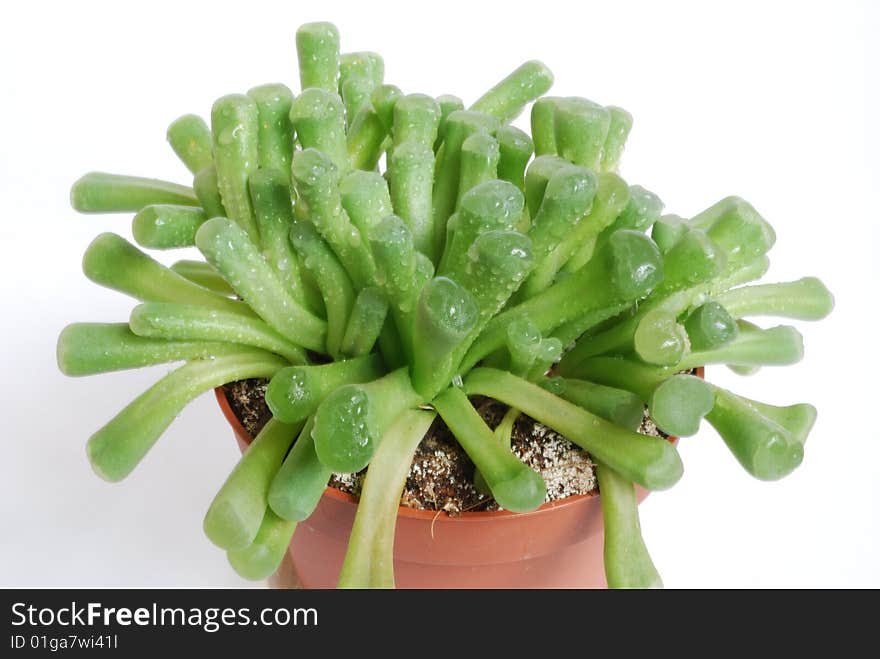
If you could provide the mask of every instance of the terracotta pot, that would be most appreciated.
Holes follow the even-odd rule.
[[[399,508],[394,547],[395,580],[397,588],[606,588],[603,561],[603,528],[600,498],[596,495],[578,495],[545,504],[531,513],[514,513],[509,511],[464,513],[455,518],[439,512]],[[269,583],[276,587],[331,588],[336,587],[357,507],[357,499],[328,486],[313,515],[297,526],[286,561]],[[214,392],[243,452],[252,439],[234,414],[222,389],[218,387]],[[648,492],[637,487],[640,502]]]

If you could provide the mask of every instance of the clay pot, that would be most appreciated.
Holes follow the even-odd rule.
[[[399,508],[394,545],[394,566],[396,586],[402,588],[606,588],[603,561],[603,528],[600,498],[596,495],[577,495],[545,504],[531,513],[515,513],[507,511],[465,513],[453,518],[441,512]],[[313,514],[297,526],[287,558],[270,584],[277,587],[332,588],[336,587],[357,507],[357,499],[328,486]],[[214,392],[243,452],[252,439],[235,416],[222,389],[218,387]],[[637,487],[640,502],[648,492]]]

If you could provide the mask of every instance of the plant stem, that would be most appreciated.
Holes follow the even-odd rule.
[[[529,317],[543,335],[551,333],[555,328],[569,321],[587,314],[603,312],[613,313],[621,303],[632,302],[648,294],[662,278],[662,266],[656,246],[643,234],[630,231],[617,231],[600,253],[578,272],[558,282],[538,295],[494,317],[471,347],[460,371],[464,373],[481,359],[504,344],[507,324],[518,318]]]
[[[684,327],[677,322],[675,315],[661,308],[647,312],[637,327],[633,336],[633,348],[640,359],[647,363],[664,366],[670,366],[679,362],[690,348],[688,335]]]
[[[204,120],[196,115],[188,114],[180,117],[171,123],[167,131],[167,139],[176,154],[193,175],[213,163],[213,155],[212,138],[210,130]]]
[[[687,230],[671,248],[664,253],[664,268],[665,278],[657,292],[657,297],[665,297],[675,292],[711,282],[720,275],[728,258],[727,253],[720,251],[715,243],[701,230]]]
[[[62,373],[69,376],[82,376],[147,366],[168,362],[211,358],[239,352],[242,346],[214,342],[183,340],[174,341],[141,337],[134,334],[125,323],[75,323],[63,328],[57,343],[57,363]]]
[[[368,354],[375,344],[382,330],[389,308],[388,302],[382,292],[377,287],[369,287],[361,290],[355,302],[340,348],[340,353],[349,357],[356,357]]]
[[[619,318],[624,314],[633,310],[634,305],[630,303],[620,303],[599,310],[591,311],[563,324],[553,331],[552,336],[560,340],[561,344],[570,351],[577,349],[580,344],[575,341],[606,320]],[[559,362],[555,367],[558,371]],[[563,354],[563,361],[567,354]]]
[[[375,88],[371,96],[371,104],[384,128],[389,135],[392,131],[394,109],[398,100],[404,96],[403,92],[397,86],[388,84],[383,84]]]
[[[629,198],[629,190],[624,181],[614,174],[602,173],[595,179],[595,194],[590,206],[579,220],[536,269],[531,278],[532,282],[528,286],[537,293],[549,286],[560,271],[574,272],[582,267],[592,258],[594,247],[598,237],[627,206]]]
[[[509,450],[511,449],[512,441],[512,435],[516,421],[522,413],[517,409],[510,406],[496,427],[493,431],[493,434],[500,444]]]
[[[483,183],[469,190],[463,197],[459,206],[459,210],[449,221],[450,231],[445,249],[437,269],[440,275],[458,278],[466,269],[469,262],[469,251],[475,241],[480,235],[489,231],[512,231],[521,217],[524,200],[521,192],[513,185],[505,181],[493,180]]]
[[[454,112],[464,110],[464,105],[462,99],[454,95],[447,94],[436,97],[436,100],[440,109],[440,118],[438,126],[437,135],[433,148],[435,153],[439,151],[440,147],[445,140],[447,124],[450,115]]]
[[[342,588],[394,588],[393,548],[396,522],[401,494],[407,478],[414,452],[430,426],[435,415],[425,411],[410,410],[406,412],[388,429],[368,468],[338,585]]]
[[[415,248],[434,261],[438,258],[434,252],[434,240],[432,222],[432,183],[434,176],[434,154],[430,146],[411,140],[398,143],[391,152],[388,170],[391,197],[395,213],[403,220],[410,230]]]
[[[434,233],[434,246],[430,253],[439,258],[444,252],[447,221],[454,211],[458,198],[461,164],[461,148],[464,142],[469,136],[478,132],[492,133],[499,127],[497,120],[483,113],[459,110],[451,113],[447,118],[444,126],[445,134],[442,148],[437,155],[433,192],[432,224]]]
[[[469,265],[453,275],[457,281],[472,294],[480,311],[480,319],[477,330],[481,330],[504,306],[526,277],[534,262],[531,240],[526,236],[516,231],[492,230],[481,234],[474,241],[469,251]]]
[[[251,316],[253,312],[242,302],[230,299],[196,284],[159,263],[118,235],[110,233],[102,233],[90,244],[83,257],[83,271],[90,280],[101,285],[127,294],[141,301],[174,302],[199,306]]]
[[[290,240],[291,227],[294,220],[289,174],[279,170],[261,169],[250,176],[249,189],[260,235],[264,256],[295,300],[314,313],[323,307],[319,292],[312,286],[305,283],[302,276],[300,261]]]
[[[554,115],[555,142],[559,155],[575,164],[583,166],[595,171],[599,170],[603,148],[609,131],[611,115],[607,109],[586,99],[569,97],[557,100]]]
[[[575,227],[580,224],[581,219],[590,209],[597,191],[598,183],[596,176],[586,168],[574,166],[568,166],[557,169],[547,182],[538,212],[533,217],[528,234],[534,244],[537,260],[542,261],[566,238],[570,235]]]
[[[740,332],[734,340],[716,349],[689,353],[676,366],[676,370],[687,370],[700,366],[712,364],[728,364],[743,366],[789,365],[799,362],[803,356],[803,338],[795,328],[790,326],[779,326],[769,329]]]
[[[294,154],[293,177],[299,198],[297,204],[304,204],[308,217],[339,258],[358,290],[374,282],[375,269],[367,243],[367,239],[351,221],[348,215],[342,207],[336,167],[322,152],[309,148]]]
[[[658,427],[667,434],[678,437],[686,437],[694,435],[698,432],[701,420],[712,410],[715,400],[713,386],[700,377],[684,374],[677,374],[663,381],[652,391],[649,402],[650,415]]]
[[[803,432],[797,436],[779,423],[780,417],[772,418],[764,414],[751,402],[737,396],[728,391],[715,387],[715,405],[706,418],[722,438],[730,450],[748,473],[761,480],[777,480],[787,475],[800,465],[803,458],[803,447],[806,434],[803,430],[804,424],[800,423],[798,429]],[[793,420],[802,421],[806,418],[802,415],[792,415]],[[809,431],[810,422],[805,428]]]
[[[493,431],[493,435],[497,442],[509,451],[511,449],[512,435],[516,421],[520,414],[520,411],[514,408],[508,408],[507,412]],[[474,486],[479,493],[489,496],[492,495],[491,489],[479,469],[475,469],[473,480],[474,480]]]
[[[553,76],[550,70],[541,62],[534,60],[523,64],[498,83],[475,102],[471,107],[471,111],[483,112],[497,119],[503,124],[509,123],[519,115],[527,104],[546,93],[553,84]]]
[[[619,357],[590,357],[581,362],[571,370],[571,375],[604,385],[629,391],[639,396],[643,403],[647,404],[654,390],[667,376],[667,370]]]
[[[267,508],[256,536],[251,544],[241,549],[229,550],[226,557],[236,573],[244,578],[255,581],[261,581],[272,575],[278,568],[286,554],[296,527],[296,523],[286,521],[275,515],[271,509]]]
[[[607,107],[610,117],[610,122],[607,136],[602,150],[601,169],[605,171],[615,171],[623,152],[627,138],[632,127],[633,118],[625,109],[613,106]]]
[[[480,394],[488,396],[521,410],[545,425],[552,428],[587,451],[598,460],[610,466],[623,476],[652,490],[667,489],[676,483],[682,475],[683,468],[675,447],[664,439],[642,435],[626,430],[556,396],[538,386],[503,371],[481,368],[470,372],[464,382],[465,391],[471,395]]]
[[[708,301],[692,311],[684,322],[691,348],[698,351],[710,350],[721,347],[736,338],[739,329],[736,322],[727,309],[716,301]]]
[[[340,40],[338,30],[333,24],[325,22],[315,22],[302,25],[296,32],[296,46],[299,64],[301,87],[304,90],[315,87],[331,92],[336,92],[339,78],[340,54],[339,46]]]
[[[421,282],[416,279],[416,253],[411,235],[408,228],[400,218],[394,215],[387,215],[374,229],[370,237],[370,245],[376,268],[376,279],[394,310],[406,314],[412,313],[420,291],[414,287]]]
[[[285,424],[271,418],[247,449],[214,498],[204,519],[204,530],[209,539],[218,546],[227,550],[243,549],[252,543],[256,537],[266,512],[270,485],[301,426]]]
[[[630,391],[576,379],[566,378],[558,378],[562,385],[558,394],[562,398],[578,406],[619,426],[634,431],[638,429],[643,419],[644,404],[640,397]]]
[[[476,304],[479,314],[477,321],[464,340],[458,343],[447,363],[449,370],[439,373],[435,381],[442,384],[451,380],[471,345],[490,321],[501,309],[520,285],[530,270],[533,262],[530,239],[517,231],[494,230],[483,233],[477,237],[469,251],[469,264],[456,275],[463,288],[470,294]]]
[[[639,523],[637,501],[632,483],[628,481],[606,466],[596,462],[596,476],[599,483],[603,516],[605,574],[610,588],[633,588],[662,587],[662,583],[644,544]],[[562,381],[561,396],[606,420],[631,430],[638,428],[643,418],[643,404],[639,398],[629,392],[583,381],[558,378]]]
[[[296,522],[306,520],[315,510],[333,472],[320,462],[314,448],[314,441],[312,437],[313,419],[309,418],[272,481],[269,489],[268,498],[269,505],[273,512],[285,520]]]
[[[726,309],[735,318],[741,318],[745,316],[776,316],[804,320],[820,320],[830,313],[834,305],[834,298],[821,281],[814,277],[807,277],[791,282],[749,286],[730,290],[716,297],[715,301]]]
[[[275,418],[283,422],[292,423],[303,421],[312,414],[329,394],[343,385],[367,382],[377,379],[383,374],[382,361],[376,354],[318,365],[293,366],[281,369],[274,375],[267,388],[265,399]]]
[[[500,150],[497,170],[499,179],[507,181],[517,186],[524,193],[524,179],[526,167],[534,152],[534,145],[530,136],[522,130],[509,125],[501,127],[497,132],[495,136],[498,141]]]
[[[327,326],[326,351],[333,356],[338,355],[345,331],[355,299],[354,287],[345,269],[330,247],[309,221],[295,220],[291,225],[290,240],[301,258],[302,263],[310,273],[320,291],[326,312]]]
[[[354,473],[364,468],[373,456],[381,438],[396,419],[405,411],[424,403],[424,399],[412,388],[407,368],[401,368],[377,380],[364,384],[346,385],[335,390],[321,403],[315,414],[315,425],[312,433],[315,443],[315,449],[322,463],[336,473]]]
[[[276,170],[289,177],[293,147],[293,129],[289,118],[293,97],[291,90],[283,84],[276,83],[258,86],[249,90],[246,94],[256,102],[259,123],[258,134],[258,156],[259,168],[265,170]]]
[[[534,217],[538,212],[550,179],[557,171],[572,166],[569,162],[555,155],[539,155],[529,165],[526,171],[524,183],[524,191],[529,217]]]
[[[803,403],[786,406],[775,406],[738,396],[737,398],[754,409],[767,418],[783,427],[792,435],[793,439],[804,445],[817,417],[817,411],[815,407],[807,403]]]
[[[408,357],[403,345],[403,341],[392,317],[388,315],[383,326],[378,339],[379,347],[386,369],[389,371],[395,370],[409,363]]]
[[[562,100],[557,97],[545,96],[536,100],[532,107],[530,119],[531,134],[534,141],[536,158],[543,156],[554,156],[558,154],[554,122],[557,101]]]
[[[365,107],[356,116],[348,132],[347,145],[351,168],[355,170],[362,170],[373,171],[377,169],[379,160],[382,154],[384,145],[388,136],[388,132],[377,112],[370,107]]]
[[[323,157],[335,166],[334,183],[337,171],[341,176],[349,170],[349,157],[346,133],[345,112],[343,102],[335,92],[327,91],[317,88],[304,89],[302,94],[293,101],[290,117],[297,134],[297,139],[303,150],[314,150],[321,153]],[[294,166],[298,154],[294,153]],[[294,178],[298,172],[294,169]]]
[[[145,303],[133,308],[129,323],[132,331],[139,336],[156,339],[183,341],[214,341],[232,344],[241,344],[263,349],[280,355],[293,364],[307,364],[305,350],[285,338],[259,319],[194,306],[169,303]]]
[[[146,454],[158,438],[187,404],[202,393],[229,382],[251,378],[269,378],[286,363],[281,358],[261,350],[241,348],[238,352],[208,360],[189,362],[164,377],[137,398],[90,438],[87,445],[87,452],[93,468],[98,475],[109,481],[119,481],[126,477]]]
[[[384,77],[384,60],[378,53],[366,51],[360,52],[345,53],[340,56],[340,73],[338,90],[345,102],[347,121],[350,126],[357,116],[370,106],[372,92],[382,84]]]
[[[610,588],[662,588],[662,581],[649,555],[642,536],[635,493],[632,482],[628,481],[606,465],[600,463],[595,466],[600,489],[604,531],[604,558],[606,579]]]
[[[527,316],[513,321],[507,326],[506,347],[510,357],[508,371],[520,377],[525,377],[534,364],[539,350],[542,339],[541,332]]]
[[[457,365],[456,350],[471,334],[479,321],[479,309],[471,294],[454,281],[445,277],[439,277],[430,281],[422,290],[414,320],[412,375],[413,387],[428,401],[448,385]]]
[[[473,407],[464,392],[456,387],[450,387],[434,399],[432,403],[484,478],[496,500],[503,508],[517,512],[528,512],[540,506],[546,500],[546,486],[541,476],[518,459],[509,448],[498,442],[493,433]]]
[[[458,189],[458,200],[457,205],[459,205],[464,194],[481,183],[497,179],[497,168],[500,155],[500,149],[497,140],[492,136],[486,133],[478,132],[468,137],[462,144],[461,153],[460,179]]]
[[[441,117],[441,108],[437,101],[429,96],[422,94],[409,94],[398,99],[393,108],[393,125],[392,129],[393,145],[397,147],[406,142],[414,142],[422,145],[431,148],[438,136],[438,130]]]
[[[729,197],[720,201],[691,219],[689,223],[692,228],[705,231],[707,235],[728,257],[728,269],[741,267],[756,258],[768,252],[775,242],[776,237],[773,229],[749,203],[737,197]]]
[[[209,218],[211,217],[226,216],[226,211],[223,206],[219,190],[219,186],[217,178],[217,170],[213,163],[208,166],[198,171],[195,175],[193,181],[193,188],[200,204]]]
[[[219,192],[228,217],[233,220],[244,230],[255,245],[259,245],[260,238],[251,203],[248,187],[248,178],[259,167],[259,114],[256,102],[248,96],[240,94],[231,94],[218,99],[213,105],[211,117],[215,165]]]
[[[198,206],[199,202],[191,188],[160,180],[98,172],[90,172],[77,180],[71,188],[70,199],[73,208],[82,213],[109,213],[137,211],[150,204],[174,204]]]
[[[219,272],[209,264],[203,261],[187,260],[183,260],[173,263],[170,268],[173,272],[198,285],[219,294],[227,297],[234,296],[235,293]]]
[[[684,288],[679,287],[688,280],[693,281],[689,276],[675,284],[668,278],[660,284],[662,291],[658,289],[633,315],[610,328],[598,333],[582,337],[557,366],[557,370],[562,376],[573,372],[579,362],[590,357],[613,352],[624,352],[630,349],[635,332],[647,314],[661,311],[677,316],[709,296],[743,282],[762,276],[768,263],[763,255],[741,267],[731,270],[727,268],[723,274]],[[669,264],[675,269],[686,269],[689,258],[692,267],[699,266],[701,276],[713,277],[712,273],[717,271],[713,264],[723,262],[724,257],[700,232],[691,232],[694,249],[682,247],[680,252],[665,252],[663,261],[664,273]],[[680,265],[676,262],[678,258],[682,258]]]
[[[365,240],[369,240],[373,235],[376,229],[393,210],[388,184],[382,175],[374,171],[353,170],[341,178],[339,185],[340,202],[350,221],[357,229]]]
[[[370,51],[344,53],[340,57],[340,89],[347,80],[354,78],[363,78],[369,80],[375,86],[381,85],[384,78],[385,67],[383,58],[378,53]]]
[[[312,350],[324,351],[327,337],[327,324],[299,304],[260,253],[256,246],[238,225],[226,218],[213,218],[202,225],[196,236],[196,244],[206,258],[224,277],[249,306],[273,328],[294,343]]]
[[[345,108],[346,125],[349,129],[357,119],[357,117],[365,112],[370,112],[370,98],[377,85],[374,81],[358,75],[344,80],[340,77],[339,93]]]
[[[145,207],[136,214],[132,222],[132,232],[135,239],[141,246],[154,249],[167,249],[193,246],[196,231],[208,217],[201,208],[190,206],[159,204]]]
[[[533,242],[536,263],[535,270],[518,293],[518,300],[528,299],[551,284],[558,271],[571,255],[576,245],[584,244],[582,239],[577,243],[572,242],[575,235],[585,240],[584,227],[596,224],[600,215],[604,215],[607,185],[603,186],[603,196],[595,200],[599,183],[591,171],[584,168],[570,166],[557,169],[548,180],[538,212],[533,216],[528,234]],[[604,225],[595,227],[595,236]]]
[[[668,214],[660,217],[651,227],[651,236],[661,250],[664,254],[670,250],[681,238],[689,229],[685,219],[675,214]]]
[[[653,226],[659,219],[663,209],[663,203],[657,195],[639,185],[633,185],[628,188],[628,200],[625,206],[607,227],[603,229],[597,240],[597,244],[602,243],[612,234],[619,229],[628,229],[640,231],[645,231]],[[600,186],[602,179],[600,174]]]

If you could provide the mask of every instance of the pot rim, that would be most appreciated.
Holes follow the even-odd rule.
[[[491,511],[463,512],[454,516],[445,511],[421,510],[402,506],[398,506],[398,516],[408,518],[420,520],[435,520],[442,517],[449,521],[466,523],[489,519],[520,518],[537,515],[553,510],[577,505],[581,502],[588,499],[598,499],[599,495],[596,491],[587,494],[572,495],[564,498],[544,503],[535,510],[527,512],[516,512],[507,510]],[[222,386],[214,388],[216,399],[225,418],[237,436],[253,439],[238,419],[231,407]],[[357,506],[359,500],[354,496],[329,486],[324,491],[323,495],[341,502]],[[704,367],[697,367],[697,377],[704,377]],[[678,438],[670,436],[669,441],[677,444]]]

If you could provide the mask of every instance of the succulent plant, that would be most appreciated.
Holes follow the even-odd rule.
[[[641,538],[634,483],[655,491],[673,486],[683,473],[674,443],[636,432],[645,407],[659,428],[672,436],[694,435],[705,417],[744,468],[757,479],[780,479],[798,466],[817,411],[808,404],[777,407],[744,398],[690,374],[695,367],[720,364],[746,375],[763,366],[792,364],[802,358],[802,337],[792,326],[761,328],[743,319],[757,315],[816,320],[831,312],[833,298],[818,279],[744,286],[764,275],[775,232],[750,204],[736,197],[725,198],[691,219],[665,214],[658,195],[623,180],[616,171],[633,120],[626,111],[578,98],[545,97],[553,78],[543,63],[527,61],[466,109],[458,97],[407,94],[383,81],[383,59],[372,52],[340,54],[338,31],[329,23],[312,23],[297,31],[301,93],[278,83],[217,99],[209,122],[188,114],[170,124],[167,140],[194,176],[192,187],[137,177],[90,172],[72,186],[72,206],[82,212],[134,212],[132,233],[140,247],[162,250],[195,246],[205,258],[165,267],[119,235],[102,233],[87,249],[82,266],[89,279],[140,300],[126,323],[69,325],[58,339],[58,363],[64,374],[80,376],[168,362],[185,362],[142,394],[88,440],[88,455],[97,474],[113,482],[127,477],[185,405],[205,391],[242,378],[271,378],[265,398],[273,415],[232,472],[207,511],[203,529],[241,575],[259,580],[276,570],[298,522],[310,517],[332,473],[367,470],[340,587],[393,587],[392,548],[397,507],[414,451],[437,414],[447,424],[501,507],[514,511],[532,511],[546,500],[545,482],[510,451],[510,422],[491,431],[468,397],[487,396],[554,429],[589,453],[597,466],[605,528],[605,570],[611,587],[648,587],[662,583]],[[531,102],[531,136],[510,124]]]

